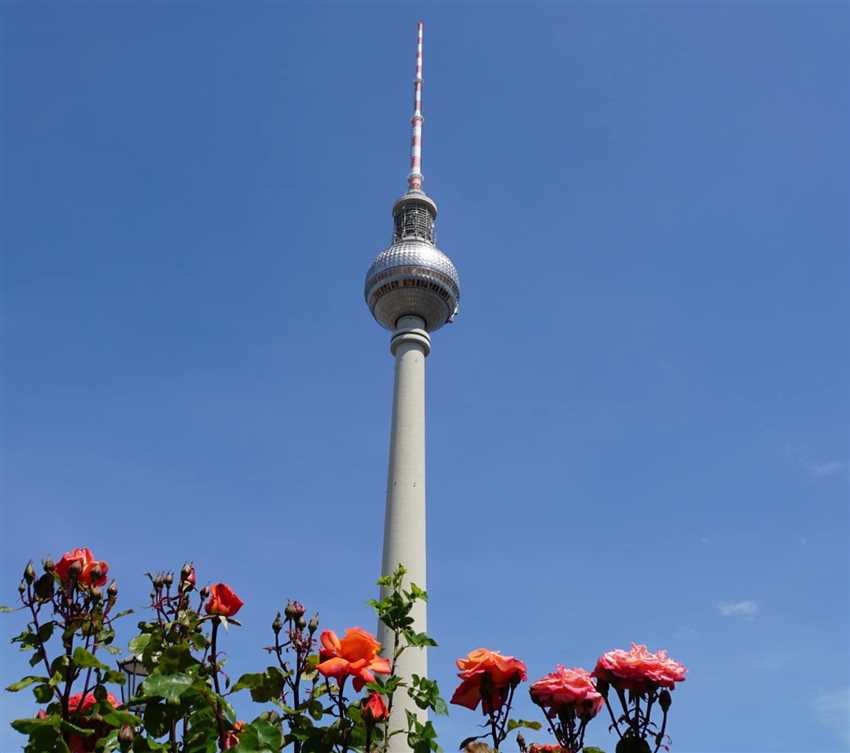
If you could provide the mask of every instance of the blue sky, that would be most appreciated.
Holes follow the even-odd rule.
[[[668,650],[690,667],[689,679],[675,691],[670,728],[674,752],[837,751],[850,747],[850,562],[848,558],[848,7],[842,4],[723,3],[466,5],[128,4],[5,4],[2,13],[2,184],[4,215],[3,599],[11,603],[24,562],[86,544],[111,563],[125,605],[145,609],[145,571],[196,561],[201,580],[227,580],[244,599],[243,628],[227,635],[234,673],[260,668],[274,610],[292,596],[321,611],[325,627],[373,626],[366,602],[379,569],[392,375],[387,334],[372,321],[361,298],[364,271],[389,238],[391,203],[405,188],[416,19],[425,17],[424,186],[441,206],[437,238],[459,267],[464,292],[458,322],[436,334],[428,364],[428,491],[433,675],[451,695],[454,658],[479,645],[518,655],[538,677],[559,662],[590,667],[600,652],[635,640]],[[476,716],[458,707],[437,724],[447,751],[473,731]],[[1,653],[3,685],[29,668],[8,646]],[[30,696],[4,697],[3,718],[33,713]],[[18,750],[20,737],[3,728],[0,751]],[[614,748],[599,721],[588,742]],[[6,634],[19,630],[22,617],[6,615]]]

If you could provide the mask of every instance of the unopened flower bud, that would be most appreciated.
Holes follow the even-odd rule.
[[[22,580],[19,584],[18,588],[19,594],[23,595],[25,593],[26,589],[26,585],[24,581]]]
[[[191,585],[189,586],[194,586],[196,581],[196,575],[194,566],[190,563],[186,562],[183,566],[180,573],[181,579],[181,583]]]
[[[304,615],[305,609],[303,605],[299,602],[290,600],[285,608],[284,613],[288,620],[296,620]]]
[[[94,601],[98,601],[102,600],[103,596],[101,588],[95,587],[91,589],[91,595]]]
[[[272,628],[275,634],[278,634],[282,628],[282,622],[280,613],[278,611],[272,625]]]
[[[153,580],[153,585],[156,590],[161,590],[164,584],[164,579],[162,575],[158,574]]]
[[[79,560],[72,562],[69,568],[68,572],[69,576],[72,580],[76,580],[80,575],[82,571],[82,565]]]
[[[165,575],[164,580],[165,586],[170,587],[173,583],[173,574],[170,572]]]
[[[91,568],[90,574],[91,582],[94,583],[100,581],[103,576],[103,574],[99,567],[95,565]]]
[[[34,580],[36,574],[32,562],[29,562],[26,567],[23,574],[24,579],[27,584],[31,584]]]
[[[308,629],[311,634],[315,633],[319,625],[319,615],[317,611],[311,618],[308,624]]]
[[[202,587],[199,593],[201,600],[206,600],[209,596],[209,589],[205,586],[203,587]]]
[[[133,729],[130,725],[123,725],[120,730],[118,734],[118,742],[125,745],[129,745],[133,743],[135,738],[135,733]]]
[[[112,580],[107,589],[107,593],[110,598],[115,598],[118,593],[118,587],[116,581]]]
[[[668,690],[664,688],[659,694],[658,698],[659,704],[664,712],[666,713],[670,706],[672,701],[671,696]]]
[[[48,557],[43,563],[43,567],[44,571],[48,573],[52,573],[55,567],[55,565],[52,559]]]
[[[304,615],[297,617],[296,625],[298,629],[302,630],[307,627],[307,622],[303,616]]]

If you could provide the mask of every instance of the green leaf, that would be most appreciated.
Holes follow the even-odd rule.
[[[17,609],[21,609],[24,607],[19,607],[15,608],[4,606],[0,606],[0,613],[7,613],[16,611]]]
[[[128,646],[130,654],[137,657],[142,655],[150,642],[152,636],[146,632],[131,639]]]
[[[589,746],[585,746],[581,749],[586,753],[604,753],[606,752],[597,747]]]
[[[48,703],[54,698],[54,689],[48,684],[42,684],[36,686],[33,690],[34,698],[40,703]]]
[[[77,647],[73,653],[73,661],[78,667],[85,668],[94,668],[104,670],[109,670],[108,666],[102,663],[93,655],[82,647]]]
[[[182,673],[166,675],[159,674],[150,676],[144,679],[142,688],[145,697],[155,696],[164,698],[169,703],[178,703],[181,695],[192,685],[193,680],[188,674]]]
[[[235,753],[279,753],[283,744],[282,736],[279,727],[265,720],[258,719],[243,728],[239,735],[239,744],[233,749]]]
[[[534,721],[530,721],[519,719],[512,719],[508,721],[508,731],[521,728],[535,730],[540,730],[542,726],[540,722]]]
[[[37,682],[45,683],[49,682],[49,678],[41,676],[27,676],[7,687],[6,690],[12,692],[17,692]]]

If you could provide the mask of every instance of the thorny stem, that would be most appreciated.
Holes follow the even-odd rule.
[[[618,723],[614,715],[613,710],[608,700],[607,693],[603,697],[606,706],[609,712],[614,728],[617,733],[619,738],[622,739],[623,736],[619,729]]]
[[[657,736],[656,745],[653,753],[657,753],[663,741],[665,733],[668,714],[667,709],[663,709],[663,715],[661,728]]]
[[[33,599],[32,586],[27,583],[27,604],[31,613],[40,655],[42,659],[48,676],[51,676],[50,665],[47,656],[46,648],[40,636],[40,628],[38,620],[38,611],[35,607]],[[58,687],[53,687],[57,697],[61,699],[61,694]]]
[[[215,703],[215,712],[219,734],[219,739],[220,747],[224,750],[225,738],[225,733],[221,710],[221,695],[220,684],[218,676],[217,647],[217,638],[220,618],[216,616],[212,621],[210,656],[209,660],[212,668],[212,674],[213,684],[217,695]]]

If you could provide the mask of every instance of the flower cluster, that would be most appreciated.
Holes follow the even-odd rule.
[[[685,678],[687,669],[662,651],[653,654],[644,645],[633,645],[631,651],[613,650],[602,655],[592,673],[580,667],[570,668],[561,665],[530,685],[530,698],[542,711],[556,744],[533,743],[528,747],[521,734],[516,737],[521,753],[576,753],[582,749],[587,725],[606,706],[611,716],[611,728],[619,735],[618,753],[656,753],[666,740],[667,715],[671,702],[670,691]],[[519,728],[540,729],[539,723],[509,719],[513,691],[518,684],[526,679],[526,666],[518,659],[484,649],[477,649],[457,662],[461,681],[452,698],[452,702],[474,710],[481,702],[483,714],[488,717],[489,732],[466,740],[461,748],[476,749],[478,738],[489,737],[496,751],[511,730]],[[609,688],[614,689],[623,706],[623,713],[617,717],[608,701]],[[655,701],[663,713],[660,727],[653,720],[651,715]]]
[[[219,645],[245,603],[226,582],[199,587],[195,565],[186,562],[179,572],[150,572],[150,618],[138,622],[139,632],[129,643],[130,658],[118,662],[120,672],[110,667],[108,653],[116,654],[114,621],[131,610],[115,614],[118,586],[113,580],[105,590],[110,565],[84,546],[65,553],[56,564],[46,559],[40,576],[29,562],[19,587],[21,609],[29,611],[27,628],[12,640],[31,652],[30,664],[43,674],[27,676],[7,689],[14,692],[30,687],[40,707],[35,716],[14,721],[11,726],[28,737],[23,753],[99,753],[107,751],[267,751],[277,753],[290,746],[293,753],[389,753],[391,739],[398,734],[413,753],[438,752],[434,726],[408,709],[447,713],[436,682],[422,676],[402,677],[394,673],[400,656],[407,650],[436,645],[428,635],[416,631],[410,610],[428,595],[414,584],[405,582],[403,566],[378,581],[385,596],[371,603],[390,638],[391,651],[387,656],[373,634],[356,626],[339,635],[331,629],[320,632],[318,612],[307,620],[305,606],[291,599],[271,623],[275,642],[265,650],[277,661],[263,671],[231,678],[226,669],[227,652]],[[617,753],[657,753],[665,744],[672,689],[686,678],[687,669],[662,651],[654,652],[635,643],[629,651],[616,649],[600,656],[592,672],[560,665],[530,685],[530,699],[541,710],[554,741],[527,744],[520,733],[515,740],[521,753],[580,753],[587,725],[606,707],[618,738]],[[459,683],[450,702],[483,713],[485,733],[465,739],[460,748],[472,753],[494,753],[515,729],[542,729],[541,723],[510,718],[516,689],[529,678],[526,665],[521,659],[479,647],[456,661]],[[244,690],[265,708],[253,721],[237,720],[230,696]],[[412,703],[403,715],[393,711],[394,696],[403,691]],[[108,689],[121,685],[121,701]]]

